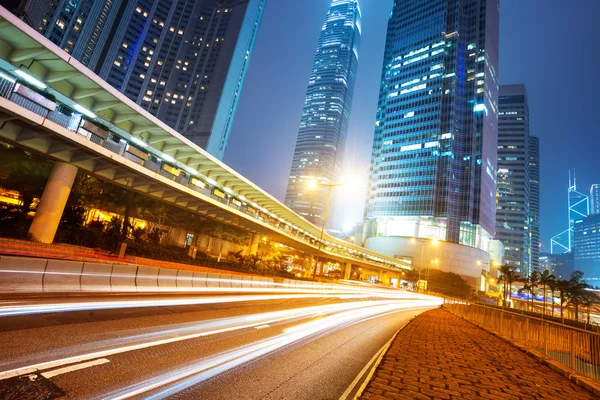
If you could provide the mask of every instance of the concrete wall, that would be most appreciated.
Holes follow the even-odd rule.
[[[407,237],[371,237],[366,239],[365,247],[369,249],[391,257],[411,257],[413,261],[413,268],[417,270],[421,268],[425,271],[428,267],[434,267],[443,271],[456,273],[462,277],[476,290],[480,290],[482,282],[482,269],[488,275],[490,268],[490,254],[477,248],[443,241],[434,242],[430,239],[415,239]],[[437,259],[440,263],[431,263]]]
[[[240,292],[258,289],[299,291],[317,290],[370,291],[379,290],[387,292],[394,289],[382,287],[377,288],[308,281],[300,281],[234,273],[226,271],[212,270],[206,272],[172,269],[129,264],[71,261],[5,256],[0,256],[0,293],[42,293],[51,292],[70,293],[93,292],[187,292],[194,291],[198,292],[223,291]],[[409,297],[413,293],[406,293]]]
[[[248,246],[214,238],[213,237],[208,253],[218,258],[219,254],[219,250],[222,243],[222,257],[225,258],[230,253],[234,253],[240,251],[244,252],[245,255],[248,250]],[[167,228],[167,232],[161,241],[165,245],[184,248],[186,242],[187,232],[184,230],[176,228]],[[199,234],[195,234],[195,246],[197,246],[199,251],[205,252],[211,238],[207,235]]]

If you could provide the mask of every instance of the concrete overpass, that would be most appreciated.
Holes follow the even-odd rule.
[[[320,228],[313,225],[254,184],[154,117],[101,79],[76,60],[0,6],[0,140],[52,158],[56,162],[31,228],[32,235],[41,242],[52,241],[77,171],[81,170],[129,189],[252,233],[250,248],[255,253],[261,235],[313,255],[322,255],[346,265],[354,264],[371,270],[399,273],[410,266],[402,262],[325,234],[320,243]]]

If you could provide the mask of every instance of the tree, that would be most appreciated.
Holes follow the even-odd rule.
[[[560,315],[563,320],[564,318],[564,303],[567,299],[566,295],[569,289],[569,281],[565,280],[560,280],[556,281],[556,289],[557,289],[559,293],[560,309],[561,310]]]
[[[451,272],[446,272],[431,268],[428,283],[428,290],[429,290],[435,293],[440,293],[452,297],[467,299],[471,297],[472,289],[470,285],[459,275]]]
[[[551,280],[550,278],[546,283],[551,293],[552,305],[551,310],[552,308],[552,314],[550,315],[554,316],[554,304],[555,304],[554,300],[554,296],[555,292],[557,289],[557,281],[555,276],[554,275],[550,275]]]
[[[419,275],[417,271],[413,269],[410,269],[412,270],[407,271],[403,277],[403,279],[409,283],[413,288],[414,289],[416,289],[418,280],[419,279]]]
[[[543,288],[543,315],[547,314],[546,313],[546,288],[548,287],[550,283],[554,281],[554,275],[551,274],[549,270],[545,270],[540,274],[539,279],[539,284],[541,284]]]
[[[585,295],[582,300],[582,305],[587,308],[587,323],[590,324],[590,322],[591,308],[595,305],[600,303],[600,298],[595,293],[590,291],[586,291]]]
[[[23,218],[26,217],[29,212],[34,199],[42,196],[45,187],[52,168],[52,162],[41,158],[17,148],[0,143],[0,158],[2,161],[2,170],[0,174],[0,186],[8,190],[12,190],[19,192],[21,201],[20,213]]]
[[[499,281],[504,281],[503,290],[503,306],[506,306],[507,298],[509,293],[512,293],[512,284],[519,279],[520,275],[516,270],[516,267],[508,264],[504,264],[499,267],[500,276]]]
[[[586,300],[588,292],[586,289],[590,287],[583,279],[583,272],[579,271],[574,271],[571,275],[568,283],[566,292],[568,299],[568,303],[573,305],[575,309],[575,320],[579,320],[579,308]]]
[[[534,306],[535,290],[538,286],[539,280],[539,273],[537,270],[533,270],[529,276],[519,280],[524,283],[524,287],[519,291],[521,292],[525,291],[530,293],[531,298],[531,306],[530,310],[534,312]]]

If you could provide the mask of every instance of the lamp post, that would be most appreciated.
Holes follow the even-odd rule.
[[[418,281],[421,281],[422,268],[424,260],[424,250],[426,242],[424,239],[421,243],[421,256],[420,260],[419,269]],[[431,244],[432,246],[436,246],[439,244],[439,240],[437,238],[433,238],[432,240],[431,238]],[[426,277],[428,282],[429,274],[429,264],[427,264],[427,272]],[[416,243],[417,239],[415,238],[411,238],[411,243]],[[436,258],[436,263],[439,262]],[[431,259],[430,262],[432,261]]]
[[[327,197],[325,209],[320,235],[320,239],[318,245],[318,252],[317,257],[319,257],[321,253],[321,249],[323,238],[326,221],[328,213],[330,199],[331,195],[331,191],[333,187],[341,186],[344,184],[338,183],[321,183],[314,180],[309,183],[309,187],[314,189],[320,186],[324,186],[328,188],[328,192]],[[313,282],[316,278],[316,274],[318,265],[318,258],[313,272]]]

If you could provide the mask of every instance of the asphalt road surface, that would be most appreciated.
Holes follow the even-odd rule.
[[[439,299],[415,296],[411,293],[396,292],[392,295],[289,294],[223,295],[140,296],[52,298],[0,301],[0,398],[87,399],[162,398],[187,399],[339,399],[354,393],[379,350],[412,317],[439,304]]]

